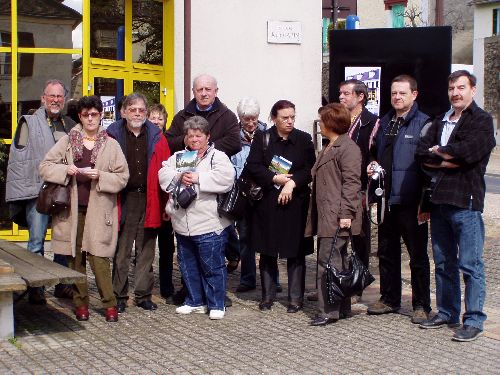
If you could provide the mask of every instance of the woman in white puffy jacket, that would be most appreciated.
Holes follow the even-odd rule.
[[[210,141],[209,124],[202,116],[195,116],[188,119],[184,125],[186,151],[198,151],[195,171],[179,172],[177,162],[179,155],[185,151],[177,152],[164,162],[159,174],[160,187],[171,194],[165,211],[170,215],[177,242],[177,253],[179,265],[188,293],[183,306],[176,308],[176,313],[183,314],[210,312],[210,319],[223,319],[225,312],[224,301],[227,275],[224,252],[231,222],[217,213],[217,196],[229,191],[234,183],[235,171],[228,157],[223,152],[216,150]],[[180,189],[194,188],[197,197],[185,208],[179,206],[176,195]]]

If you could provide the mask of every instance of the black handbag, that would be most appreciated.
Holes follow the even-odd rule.
[[[66,185],[62,185],[50,182],[43,182],[39,192],[36,205],[36,209],[39,213],[43,214],[52,215],[58,214],[66,209],[70,206],[71,198],[71,188],[69,183]]]
[[[217,196],[218,210],[219,215],[223,216],[233,221],[242,219],[245,215],[246,210],[249,202],[248,197],[244,195],[241,189],[240,181],[238,178],[234,183],[230,191],[226,193]]]
[[[180,179],[176,186],[174,197],[175,197],[175,204],[176,208],[180,207],[184,209],[188,208],[192,202],[196,199],[197,193],[193,185],[181,189],[181,181]]]
[[[256,184],[252,179],[240,177],[237,181],[241,194],[248,199],[251,203],[260,200],[263,196],[262,187]]]
[[[344,264],[343,270],[339,270],[330,264],[335,244],[341,228],[337,228],[332,244],[332,249],[326,267],[326,276],[327,298],[328,304],[333,304],[342,300],[345,298],[355,295],[361,292],[375,280],[369,271],[364,265],[356,253],[353,245],[351,228],[349,230],[349,234],[352,250],[351,254],[347,259],[347,268]]]

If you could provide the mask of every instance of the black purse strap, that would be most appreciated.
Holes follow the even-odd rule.
[[[327,264],[328,265],[330,264],[334,249],[336,242],[340,232],[340,226],[338,226],[336,231],[334,237],[332,241],[331,249]],[[351,244],[352,253],[356,254],[355,253],[354,242],[353,243],[352,232],[351,227],[348,228],[349,236],[349,240]]]

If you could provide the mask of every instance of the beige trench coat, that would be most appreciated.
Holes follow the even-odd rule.
[[[99,257],[113,257],[116,249],[119,228],[118,205],[117,194],[126,186],[129,176],[128,166],[124,155],[118,143],[113,139],[109,137],[101,148],[97,156],[95,168],[99,170],[100,179],[92,181],[82,242],[82,250]],[[72,176],[70,180],[71,188],[71,209],[52,217],[52,250],[58,254],[75,256],[78,215],[78,197],[76,177]],[[73,164],[73,156],[68,136],[63,136],[46,155],[39,168],[39,172],[44,181],[62,184],[66,183],[70,177],[67,173],[68,166]],[[68,165],[62,164],[66,156]]]
[[[352,219],[351,226],[353,236],[359,234],[361,230],[362,211],[361,194],[361,182],[360,178],[361,168],[361,152],[355,142],[351,140],[347,134],[343,134],[336,139],[331,148],[322,150],[318,156],[311,172],[313,177],[313,187],[305,233],[306,236],[318,235],[318,237],[334,237],[339,224],[339,219]],[[342,235],[347,234],[343,231]]]

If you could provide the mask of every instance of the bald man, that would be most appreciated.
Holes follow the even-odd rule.
[[[210,123],[210,141],[214,143],[216,149],[226,153],[229,157],[237,153],[241,150],[240,129],[236,115],[223,104],[217,96],[218,92],[217,82],[215,78],[209,75],[204,74],[196,77],[193,81],[193,87],[192,89],[194,97],[183,110],[179,111],[174,117],[171,125],[166,132],[167,139],[172,154],[185,148],[183,126],[185,121],[189,118],[196,115],[204,117]]]

